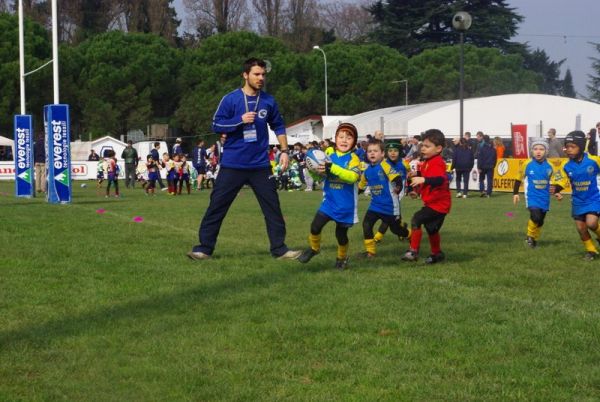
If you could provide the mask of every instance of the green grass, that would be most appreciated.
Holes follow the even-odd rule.
[[[263,217],[251,190],[242,190],[224,223],[213,261],[190,262],[184,255],[197,241],[197,228],[208,202],[209,192],[179,197],[145,197],[140,189],[126,191],[122,200],[98,198],[92,184],[87,188],[75,187],[73,205],[48,205],[43,199],[15,199],[11,183],[0,184],[0,401],[194,401],[217,400],[261,401],[536,400],[600,400],[600,261],[582,261],[583,249],[570,218],[568,197],[548,214],[538,250],[524,247],[524,232],[528,215],[523,204],[513,208],[511,195],[456,200],[442,230],[442,246],[449,260],[436,266],[400,262],[399,255],[408,246],[387,235],[375,261],[351,261],[351,269],[342,273],[333,269],[336,251],[332,224],[323,233],[323,252],[306,265],[274,260],[269,255]],[[310,222],[320,202],[320,193],[280,193],[288,231],[287,243],[293,248],[305,247]],[[350,231],[351,254],[362,251],[362,230],[359,224]],[[420,201],[403,200],[403,214],[407,219],[421,206]],[[361,196],[360,215],[364,214],[368,200]],[[428,241],[424,235],[422,255],[428,255]],[[145,218],[141,223],[132,222],[135,215]]]

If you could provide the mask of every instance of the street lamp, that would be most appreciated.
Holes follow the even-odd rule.
[[[461,10],[455,14],[452,20],[453,28],[459,31],[460,41],[460,81],[459,88],[460,110],[460,138],[463,138],[464,108],[463,109],[464,87],[464,32],[470,28],[472,21],[470,14]]]
[[[392,81],[392,83],[404,83],[405,85],[405,106],[408,106],[408,80],[406,79],[404,80]]]
[[[313,46],[313,49],[318,50],[323,54],[324,60],[325,83],[325,115],[328,116],[328,104],[327,83],[327,62],[326,55],[323,49],[322,49],[317,45]]]

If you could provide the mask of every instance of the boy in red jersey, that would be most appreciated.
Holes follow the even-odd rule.
[[[448,177],[446,171],[446,164],[441,155],[445,142],[444,134],[439,129],[430,129],[423,134],[422,141],[421,154],[424,160],[420,168],[419,175],[411,178],[409,190],[421,185],[420,194],[425,207],[414,214],[411,222],[412,232],[409,250],[403,255],[402,260],[417,261],[422,235],[421,225],[425,226],[428,235],[431,248],[431,254],[425,261],[426,265],[442,261],[445,257],[440,245],[441,241],[439,232],[446,216],[450,212],[451,202],[451,196]],[[415,175],[412,171],[408,176]]]

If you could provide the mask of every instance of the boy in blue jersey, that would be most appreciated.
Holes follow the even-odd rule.
[[[564,141],[566,153],[569,160],[560,168],[556,178],[558,182],[554,189],[554,193],[558,194],[564,186],[564,180],[568,179],[571,185],[572,193],[572,216],[575,221],[576,227],[586,251],[583,259],[594,260],[599,256],[598,251],[590,235],[590,230],[600,237],[600,230],[597,219],[600,215],[600,193],[597,182],[597,176],[600,172],[600,159],[584,152],[586,141],[586,135],[581,131],[573,131],[567,135]]]
[[[531,152],[533,158],[525,162],[522,166],[519,175],[519,179],[515,180],[513,192],[513,202],[516,206],[520,199],[519,194],[519,188],[522,182],[524,183],[524,191],[526,206],[530,213],[530,218],[528,222],[527,231],[526,244],[532,248],[536,248],[546,214],[550,206],[550,191],[551,181],[553,174],[553,168],[546,159],[548,144],[545,139],[541,138],[533,141],[531,145]],[[558,200],[562,199],[561,193],[554,193]]]
[[[407,161],[401,158],[401,144],[395,141],[385,144],[386,158],[386,162],[392,167],[395,172],[401,176],[403,184],[406,180],[408,171],[410,171],[410,166]],[[374,236],[375,243],[381,242],[389,226],[385,221],[380,224],[378,231]],[[402,190],[396,195],[399,201],[402,197]],[[399,216],[400,220],[401,216]]]
[[[358,222],[357,209],[358,198],[357,189],[357,183],[360,177],[360,160],[353,150],[356,145],[358,135],[356,127],[349,123],[343,123],[338,126],[335,136],[335,148],[329,156],[330,161],[319,165],[319,173],[325,175],[322,203],[311,224],[309,239],[310,247],[303,252],[298,259],[301,263],[306,263],[314,256],[320,252],[321,232],[324,226],[330,221],[336,222],[336,237],[338,244],[335,267],[339,269],[346,269],[348,262],[348,229]]]
[[[404,178],[384,159],[384,146],[381,140],[372,140],[367,147],[367,157],[369,165],[362,175],[358,186],[360,191],[369,186],[371,194],[371,202],[363,220],[363,230],[365,250],[361,255],[367,258],[376,257],[376,242],[374,238],[373,228],[376,222],[380,220],[391,228],[392,233],[396,234],[401,239],[409,237],[409,231],[406,224],[401,226],[400,201],[398,195],[402,190]]]

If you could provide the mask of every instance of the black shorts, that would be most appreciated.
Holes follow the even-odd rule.
[[[436,211],[429,207],[424,207],[415,213],[412,218],[411,223],[412,228],[418,228],[422,225],[424,226],[428,234],[433,234],[439,232],[443,224],[446,214]]]
[[[589,215],[594,215],[598,217],[600,216],[600,211],[589,211],[591,212],[587,212],[584,214],[578,215],[574,215],[572,216],[575,221],[579,221],[584,222],[586,221],[586,216]]]
[[[198,174],[206,174],[206,166],[204,165],[196,165],[194,166]]]

